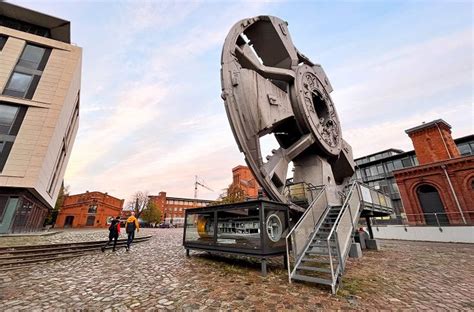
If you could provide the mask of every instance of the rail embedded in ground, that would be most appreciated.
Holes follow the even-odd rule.
[[[26,245],[6,247],[0,247],[0,271],[14,269],[41,262],[61,260],[93,253],[100,252],[102,247],[107,241],[102,240],[100,241],[95,241],[71,243],[52,244],[32,245]],[[134,243],[138,243],[148,241],[152,236],[144,236],[134,238]],[[117,247],[123,247],[126,245],[127,239],[119,239],[117,242]],[[113,245],[109,245],[106,249],[111,249]]]

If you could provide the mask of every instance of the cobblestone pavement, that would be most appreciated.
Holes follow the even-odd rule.
[[[90,241],[108,240],[108,228],[104,228],[102,229],[73,229],[59,230],[47,235],[15,236],[0,236],[0,247],[16,246],[23,245],[53,244]],[[140,230],[136,235],[136,237],[149,235],[154,233],[154,229],[145,228]],[[127,238],[127,236],[124,230],[121,231],[120,239]]]
[[[362,260],[350,260],[342,287],[336,296],[331,295],[328,289],[299,283],[288,284],[286,272],[281,262],[274,261],[270,264],[268,277],[261,277],[257,263],[220,257],[194,252],[187,258],[181,245],[182,229],[154,229],[149,231],[155,234],[149,242],[134,245],[128,254],[124,251],[99,253],[51,263],[40,264],[33,268],[13,271],[0,272],[0,305],[2,310],[49,310],[57,308],[100,310],[245,310],[274,311],[278,310],[387,309],[474,310],[472,291],[474,287],[474,245],[458,244],[394,241],[382,241],[382,251],[365,252]]]

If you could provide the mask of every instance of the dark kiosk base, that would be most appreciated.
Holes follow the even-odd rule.
[[[186,209],[183,239],[183,245],[186,250],[186,255],[189,256],[189,250],[192,249],[210,252],[254,257],[260,259],[263,277],[267,272],[267,260],[271,257],[282,256],[286,267],[286,251],[285,238],[289,230],[288,206],[281,203],[265,200],[256,200],[245,202],[191,209]]]

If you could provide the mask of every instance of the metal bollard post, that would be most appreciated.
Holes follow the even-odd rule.
[[[434,213],[436,219],[440,232],[443,232],[443,230],[439,222],[439,220],[437,216],[437,213]]]

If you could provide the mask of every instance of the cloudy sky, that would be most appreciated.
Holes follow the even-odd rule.
[[[335,90],[332,94],[342,125],[344,138],[352,145],[355,158],[392,147],[410,151],[413,147],[404,130],[426,121],[442,118],[452,125],[454,138],[473,134],[473,54],[473,4],[469,1],[244,1],[51,1],[18,1],[11,2],[71,21],[73,42],[83,48],[83,65],[80,126],[65,178],[73,193],[89,190],[106,191],[115,196],[127,199],[136,191],[145,190],[151,193],[166,191],[168,196],[193,197],[195,175],[199,175],[214,192],[199,188],[199,198],[215,199],[231,181],[231,168],[245,162],[233,138],[220,95],[220,56],[222,45],[230,27],[240,19],[257,15],[275,15],[287,21],[295,46],[315,62],[322,64]]]

